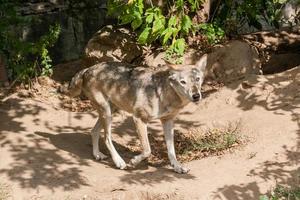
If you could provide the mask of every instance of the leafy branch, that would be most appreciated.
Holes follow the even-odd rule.
[[[121,0],[108,0],[108,14],[117,16],[121,25],[130,24],[133,30],[138,31],[138,42],[142,44],[151,44],[157,41],[166,49],[166,59],[178,63],[182,62],[181,59],[187,46],[186,41],[186,37],[191,34],[195,34],[198,31],[208,32],[209,29],[213,35],[212,29],[216,27],[214,26],[208,27],[211,29],[200,27],[192,21],[191,17],[195,15],[200,6],[203,2],[203,0],[187,0],[189,1],[179,0],[167,1],[167,8],[164,12],[160,7],[154,6],[151,2],[151,7],[145,9],[144,1],[140,0],[130,0],[126,3]],[[211,37],[210,40],[213,44],[222,37],[221,31],[219,31],[219,35],[216,37]]]

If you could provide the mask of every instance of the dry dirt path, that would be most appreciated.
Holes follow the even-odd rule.
[[[142,199],[149,199],[157,197],[167,199],[258,199],[260,195],[269,191],[277,183],[291,185],[300,184],[300,67],[283,73],[266,77],[260,76],[250,77],[245,81],[228,86],[204,99],[200,105],[189,105],[178,118],[176,128],[185,131],[190,128],[205,127],[241,120],[243,127],[243,132],[251,140],[246,146],[221,156],[210,157],[186,163],[191,170],[189,174],[185,175],[176,174],[166,166],[150,166],[144,163],[134,170],[118,170],[113,167],[111,159],[101,162],[93,160],[91,153],[91,144],[89,132],[96,121],[96,116],[94,112],[84,113],[69,112],[53,107],[50,102],[44,102],[28,99],[22,99],[12,96],[4,103],[0,104],[0,185],[4,185],[11,199]],[[133,152],[127,152],[125,144],[134,142],[136,138],[131,121],[125,116],[120,115],[114,118],[114,133],[113,137],[120,152],[127,162],[133,156]],[[157,121],[150,124],[150,134],[161,135],[161,129]],[[107,152],[103,146],[102,151]]]

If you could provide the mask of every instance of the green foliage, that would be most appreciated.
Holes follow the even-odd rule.
[[[259,198],[259,200],[281,200],[285,199],[290,200],[300,200],[300,188],[294,188],[292,189],[278,185],[274,190],[271,195],[264,195]]]
[[[182,0],[168,1],[168,8],[165,13],[158,7],[152,6],[146,9],[145,10],[144,1],[140,0],[131,0],[126,3],[121,0],[108,0],[108,14],[113,15],[117,14],[120,24],[131,24],[131,27],[139,33],[138,38],[138,42],[142,44],[150,44],[155,41],[159,41],[167,51],[166,60],[174,60],[178,63],[182,62],[180,58],[183,56],[186,45],[185,37],[191,34],[195,34],[196,28],[195,30],[196,25],[191,21],[191,16],[195,15],[195,11],[199,8],[202,3],[202,0],[190,0],[186,1]],[[212,36],[209,41],[216,42]],[[219,39],[221,35],[214,37]]]
[[[108,0],[108,14],[118,17],[120,24],[130,24],[133,29],[138,33],[138,42],[142,44],[153,44],[158,42],[163,46],[166,51],[166,59],[178,63],[182,62],[181,58],[187,45],[186,40],[188,37],[197,34],[204,36],[209,44],[215,44],[221,42],[225,35],[235,35],[240,33],[242,29],[248,26],[261,30],[263,22],[275,27],[279,26],[281,10],[284,5],[288,0],[223,0],[217,0],[213,5],[209,23],[203,23],[197,24],[194,19],[197,19],[197,12],[204,0],[167,0],[162,8],[152,5],[152,0],[149,1],[151,6],[145,6],[143,0],[129,0],[127,3],[123,0]]]
[[[201,32],[205,34],[207,38],[209,43],[211,44],[215,44],[219,42],[224,38],[225,34],[224,30],[214,23],[205,23],[201,24],[197,27]]]
[[[223,29],[227,31],[227,34],[237,34],[241,28],[245,25],[249,25],[250,27],[254,27],[259,30],[261,30],[262,26],[261,22],[264,21],[272,26],[278,27],[280,20],[280,13],[282,6],[289,0],[246,0],[242,1],[232,0],[226,0],[221,2],[217,8],[216,7],[215,18],[216,19],[212,19],[219,24],[223,24]]]
[[[0,13],[1,17],[0,26],[0,53],[1,57],[5,59],[8,65],[9,75],[11,79],[22,82],[30,82],[31,78],[41,75],[52,75],[52,67],[51,63],[52,61],[49,55],[48,48],[53,46],[57,40],[61,30],[59,25],[50,26],[48,33],[40,37],[37,41],[33,42],[28,42],[21,39],[20,33],[25,26],[31,22],[31,18],[26,18],[19,16],[16,10],[18,3],[16,2],[11,3],[11,1],[4,1],[0,6]]]

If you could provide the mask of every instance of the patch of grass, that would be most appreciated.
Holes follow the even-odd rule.
[[[237,122],[231,122],[224,126],[217,127],[211,128],[205,131],[197,129],[190,131],[186,133],[175,134],[175,142],[177,154],[180,160],[184,161],[188,161],[201,158],[210,155],[219,155],[224,153],[225,151],[230,149],[243,143],[243,138],[241,134],[241,122],[239,121]]]
[[[259,200],[300,200],[300,187],[290,188],[279,185],[277,185],[275,189],[272,191],[270,195],[265,195],[261,196]]]
[[[221,155],[231,150],[236,147],[240,146],[246,143],[247,139],[242,132],[242,124],[240,120],[238,121],[230,122],[222,126],[216,125],[212,128],[206,130],[198,129],[192,129],[188,131],[184,132],[175,132],[174,140],[176,153],[178,160],[182,162],[187,162],[193,160],[199,159],[210,156],[217,155]],[[166,145],[163,137],[156,137],[149,133],[149,137],[152,153],[152,155],[148,158],[148,162],[155,165],[158,164],[164,164],[168,163],[168,158]],[[137,144],[134,144],[128,147],[131,151],[136,152],[140,151],[140,147],[137,147]]]
[[[10,194],[10,189],[8,185],[0,183],[0,200],[6,200],[10,198],[11,197]]]
[[[138,198],[138,199],[145,200],[181,200],[184,198],[179,195],[174,193],[164,193],[166,194],[160,193],[145,192],[141,192]]]

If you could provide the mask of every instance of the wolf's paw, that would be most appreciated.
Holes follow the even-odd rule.
[[[129,165],[133,167],[137,166],[143,159],[143,157],[139,155],[137,156],[136,156],[130,160]]]
[[[185,174],[189,172],[190,170],[190,169],[184,166],[180,165],[175,165],[174,167],[174,171],[181,174]]]
[[[121,159],[116,159],[114,162],[117,168],[121,169],[125,169],[127,165],[126,164],[124,160],[120,158]]]
[[[97,160],[98,161],[99,160],[103,160],[109,157],[104,154],[100,152],[97,153],[93,153],[93,155],[96,161]]]

